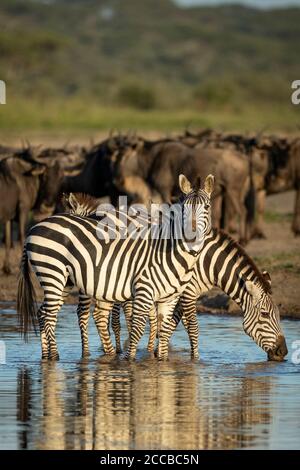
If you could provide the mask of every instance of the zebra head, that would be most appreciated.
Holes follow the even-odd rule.
[[[244,330],[267,354],[269,360],[279,361],[283,361],[288,352],[284,336],[280,324],[280,316],[278,307],[273,301],[269,292],[261,285],[251,280],[245,280],[245,286],[247,293],[246,300],[246,306],[243,324]]]
[[[206,177],[203,189],[201,187],[201,182],[199,177],[194,187],[187,178],[182,174],[179,177],[179,186],[183,194],[183,198],[181,199],[182,215],[182,222],[183,236],[185,240],[189,240],[189,244],[193,251],[198,252],[202,246],[205,237],[211,230],[211,196],[214,186],[214,175],[209,175]]]

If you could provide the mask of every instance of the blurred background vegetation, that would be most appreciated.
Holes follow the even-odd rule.
[[[261,10],[239,6],[231,6],[182,8],[170,0],[0,0],[0,78],[7,83],[7,104],[0,107],[0,133],[24,131],[34,129],[87,129],[128,128],[161,130],[165,131],[190,126],[216,126],[225,129],[255,130],[265,126],[270,130],[295,131],[300,123],[300,108],[291,104],[291,81],[300,78],[300,8],[287,8],[271,10]]]

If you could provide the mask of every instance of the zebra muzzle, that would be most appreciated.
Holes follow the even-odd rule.
[[[279,336],[277,339],[275,346],[273,349],[268,351],[268,360],[271,361],[276,361],[280,362],[284,360],[284,357],[288,354],[288,350],[286,344],[286,342],[284,336]]]

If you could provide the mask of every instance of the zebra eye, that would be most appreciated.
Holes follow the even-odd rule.
[[[210,206],[209,204],[205,204],[204,207],[205,210],[207,210],[211,207]]]
[[[262,310],[261,315],[263,318],[268,318],[269,317],[269,313],[265,311],[263,311]]]

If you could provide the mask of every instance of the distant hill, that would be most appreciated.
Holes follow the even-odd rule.
[[[96,100],[103,104],[121,104],[142,109],[159,108],[171,109],[183,106],[198,108],[202,106],[237,107],[248,102],[273,102],[283,103],[290,99],[290,82],[300,77],[300,9],[294,8],[264,11],[238,6],[180,8],[170,0],[16,0],[0,0],[0,78],[6,80],[15,96],[43,99],[76,97]]]

